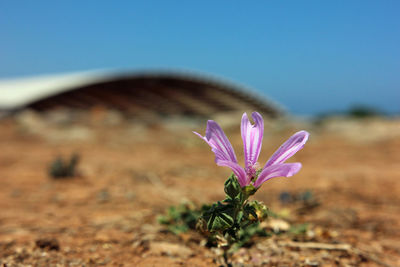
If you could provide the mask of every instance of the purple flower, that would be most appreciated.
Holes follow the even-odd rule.
[[[252,116],[254,124],[251,124],[246,113],[243,114],[241,124],[241,134],[244,146],[245,168],[241,167],[238,163],[234,150],[231,144],[220,126],[215,122],[210,119],[207,123],[206,134],[203,138],[198,132],[193,132],[208,143],[215,155],[216,165],[230,167],[237,178],[242,188],[252,184],[257,188],[261,186],[265,181],[275,177],[289,177],[297,173],[301,168],[301,163],[283,163],[298,151],[303,148],[308,139],[309,133],[305,131],[299,131],[292,136],[277,150],[267,162],[261,170],[257,168],[258,164],[257,161],[261,150],[263,135],[264,125],[262,117],[259,113],[253,111]]]

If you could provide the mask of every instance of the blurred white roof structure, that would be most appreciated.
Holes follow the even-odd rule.
[[[278,105],[260,96],[241,86],[206,76],[201,76],[191,73],[163,72],[145,72],[121,73],[110,71],[87,71],[81,72],[12,79],[0,80],[0,110],[4,112],[17,111],[25,108],[29,108],[40,111],[44,111],[62,107],[77,109],[89,109],[95,106],[104,106],[108,108],[120,110],[130,114],[149,113],[158,114],[162,116],[174,114],[195,115],[205,116],[217,112],[252,110],[257,110],[271,116],[276,116],[283,113],[283,109]]]
[[[0,79],[0,109],[6,110],[18,108],[26,105],[37,100],[57,94],[73,88],[82,86],[96,82],[104,81],[110,78],[111,74],[104,71],[89,71],[85,72],[79,72],[63,74],[49,75],[44,75],[31,77],[27,77],[8,79]]]

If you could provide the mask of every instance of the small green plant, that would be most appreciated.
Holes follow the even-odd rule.
[[[48,172],[49,176],[55,179],[59,179],[73,177],[77,176],[77,167],[80,159],[78,154],[74,154],[68,159],[70,160],[65,160],[61,157],[59,156],[55,159],[52,162],[49,167]]]
[[[168,209],[166,214],[158,217],[158,222],[161,224],[166,225],[169,231],[173,233],[178,235],[186,232],[189,230],[195,230],[197,222],[203,212],[209,209],[209,206],[204,205],[200,208],[198,208],[192,203],[188,202],[177,206],[172,206]]]
[[[306,234],[308,229],[309,229],[309,224],[307,223],[301,223],[303,224],[299,224],[293,225],[291,226],[288,232],[292,235],[295,236],[301,236]]]
[[[202,224],[203,222],[202,215],[209,211],[211,207],[210,205],[202,205],[201,207],[197,207],[194,203],[189,202],[174,206],[169,207],[165,215],[162,215],[157,218],[159,223],[166,226],[169,231],[177,235],[192,230],[200,229],[204,226]],[[250,223],[248,227],[241,229],[238,233],[238,237],[234,247],[232,250],[242,247],[248,246],[252,244],[252,237],[257,236],[267,236],[270,234],[259,226],[258,221],[253,223]],[[207,245],[211,246],[218,246],[220,239],[216,238],[203,228],[202,232],[208,239]],[[262,217],[266,217],[265,213]]]
[[[229,266],[229,255],[238,248],[247,245],[254,235],[267,236],[267,232],[259,227],[259,223],[268,217],[268,209],[264,204],[255,200],[251,201],[248,200],[249,196],[253,195],[256,191],[255,187],[251,185],[241,188],[237,178],[232,174],[226,181],[224,186],[225,188],[226,198],[221,202],[214,203],[203,213],[198,222],[198,229],[207,235],[211,240],[215,240],[218,246],[223,249],[223,255],[225,263]]]

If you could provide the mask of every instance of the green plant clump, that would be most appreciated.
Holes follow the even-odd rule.
[[[68,178],[77,176],[77,168],[79,161],[79,155],[75,154],[73,154],[70,158],[69,160],[65,160],[59,156],[50,164],[48,171],[49,176],[55,179],[57,179]]]
[[[194,204],[190,202],[169,207],[165,215],[162,215],[157,218],[159,223],[166,226],[169,231],[177,235],[184,233],[190,230],[200,230],[208,239],[208,246],[217,246],[220,244],[221,240],[220,236],[216,236],[206,229],[204,227],[204,218],[202,215],[208,216],[210,210],[212,206],[210,205],[203,205],[199,208]],[[259,222],[253,221],[244,228],[238,230],[235,244],[231,247],[233,251],[241,247],[246,247],[252,245],[252,238],[256,236],[264,237],[271,235],[267,231],[261,228]],[[266,217],[265,213],[263,216]]]
[[[205,210],[208,210],[209,206],[203,205],[200,209],[196,207],[193,203],[185,203],[178,206],[172,206],[168,209],[166,214],[158,217],[158,222],[161,224],[166,225],[169,231],[173,233],[178,235],[186,232],[189,230],[195,230],[197,222],[201,215]]]
[[[267,208],[263,203],[256,201],[249,201],[248,198],[256,192],[256,188],[251,185],[242,188],[238,182],[237,178],[232,174],[226,181],[224,185],[224,190],[226,194],[226,198],[221,202],[219,201],[210,206],[210,208],[204,212],[199,220],[198,227],[202,232],[207,234],[212,239],[216,240],[219,247],[223,249],[226,263],[230,254],[239,247],[244,246],[249,243],[252,236],[256,235],[263,236],[267,236],[267,232],[259,227],[259,223],[267,218],[269,213]]]

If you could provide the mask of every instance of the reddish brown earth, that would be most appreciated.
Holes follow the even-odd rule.
[[[174,122],[147,126],[128,121],[72,123],[50,123],[42,118],[28,117],[0,121],[0,265],[5,266],[218,266],[217,250],[204,247],[201,236],[193,231],[177,236],[167,232],[157,222],[157,216],[164,213],[168,206],[190,201],[200,204],[223,199],[223,184],[230,170],[215,165],[213,155],[208,146],[192,134],[190,130],[205,131],[205,123],[193,127]],[[400,266],[400,135],[394,134],[392,129],[400,128],[399,120],[368,125],[362,122],[353,130],[338,127],[314,126],[310,124],[268,122],[260,162],[265,162],[277,147],[296,130],[304,129],[311,132],[310,143],[291,160],[302,162],[304,168],[295,177],[273,179],[262,186],[254,198],[265,202],[271,210],[282,215],[281,219],[270,224],[286,223],[290,225],[308,223],[308,233],[300,237],[284,233],[267,238],[258,238],[252,247],[239,250],[233,257],[234,266]],[[47,173],[48,166],[57,155],[68,156],[75,152],[80,153],[79,177],[68,179],[51,179]],[[279,200],[280,192],[287,191],[294,194],[311,189],[320,206],[312,208],[303,207],[298,203],[283,205]],[[240,158],[242,148],[238,125],[225,128]]]

